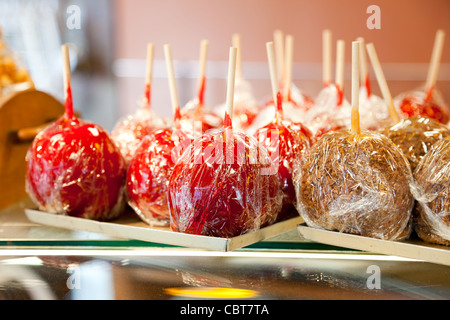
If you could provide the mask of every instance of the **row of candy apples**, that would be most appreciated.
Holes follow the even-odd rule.
[[[240,39],[236,36],[230,53],[227,98],[219,116],[204,105],[205,71],[208,42],[202,41],[198,97],[180,110],[170,44],[164,47],[165,51],[174,118],[172,122],[161,118],[151,110],[151,80],[154,46],[149,44],[144,106],[119,123],[110,136],[100,127],[76,118],[73,113],[67,46],[63,47],[65,60],[66,114],[36,138],[27,156],[26,189],[40,210],[98,220],[113,220],[122,213],[125,201],[148,224],[170,224],[173,231],[222,237],[236,236],[300,214],[310,225],[386,239],[404,238],[405,230],[411,227],[414,203],[413,194],[419,191],[412,174],[433,143],[448,135],[446,107],[438,101],[435,87],[444,35],[439,29],[436,38],[426,90],[403,94],[400,103],[395,105],[372,43],[365,46],[362,39],[354,42],[358,49],[357,58],[353,57],[353,74],[358,70],[358,83],[352,78],[352,104],[346,100],[343,93],[344,41],[337,41],[336,82],[330,81],[331,33],[324,31],[324,88],[313,101],[292,84],[293,36],[286,36],[286,52],[281,80],[278,74],[274,42],[267,43],[273,98],[262,107],[255,104],[248,83],[243,79],[240,64]],[[372,93],[365,55],[366,46],[383,96],[383,100]],[[276,174],[266,170],[276,162]],[[358,169],[345,166],[358,164]],[[358,211],[353,206],[364,204]],[[361,183],[360,178],[373,183]],[[383,221],[392,220],[387,227]]]

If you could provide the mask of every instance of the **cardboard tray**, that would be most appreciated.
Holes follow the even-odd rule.
[[[450,247],[428,244],[420,240],[396,241],[389,241],[348,234],[309,227],[304,224],[300,224],[297,228],[300,236],[308,240],[329,245],[375,253],[413,259],[450,266]]]
[[[267,227],[262,229],[239,236],[231,238],[222,238],[193,235],[175,232],[171,231],[168,227],[152,227],[142,221],[137,217],[125,217],[113,222],[101,222],[85,219],[59,215],[26,208],[25,213],[28,219],[32,222],[48,226],[56,227],[78,231],[83,231],[107,235],[112,237],[126,239],[144,241],[169,245],[199,249],[212,250],[225,252],[234,250],[271,238],[288,231],[293,230],[304,221],[300,217],[296,217]]]

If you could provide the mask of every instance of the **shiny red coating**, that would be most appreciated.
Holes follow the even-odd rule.
[[[408,95],[403,98],[399,104],[399,107],[404,117],[408,118],[416,116],[422,116],[430,118],[438,121],[441,123],[446,124],[450,121],[449,113],[445,106],[442,106],[436,103],[432,98],[427,99],[422,96]]]
[[[124,190],[126,171],[125,161],[114,143],[103,129],[96,125],[74,118],[69,119],[65,115],[48,127],[36,137],[26,156],[26,189],[30,197],[40,210],[58,214],[104,221],[113,219],[119,216],[124,206]]]
[[[261,146],[255,139],[241,132],[225,129],[207,133],[200,138],[195,140],[179,160],[174,169],[169,184],[169,203],[171,215],[171,227],[173,231],[192,234],[228,238],[250,232],[271,224],[275,222],[282,205],[282,195],[277,175],[271,171],[272,162],[266,149]]]
[[[166,123],[151,112],[150,110],[142,109],[135,114],[127,117],[118,123],[111,133],[111,137],[120,150],[127,163],[129,163],[135,154],[137,149],[144,138],[153,131],[166,126]]]
[[[295,188],[293,184],[292,177],[295,163],[302,157],[303,152],[311,147],[313,143],[313,133],[301,123],[295,123],[284,119],[284,120],[273,122],[256,131],[255,137],[268,151],[274,163],[278,165],[278,174],[280,181],[281,188],[284,194],[283,201],[283,206],[278,216],[278,222],[294,216],[298,215],[295,206],[296,199]]]
[[[149,224],[169,222],[170,218],[168,203],[167,198],[169,179],[176,162],[183,148],[188,148],[190,141],[186,136],[177,135],[177,131],[169,128],[156,130],[146,137],[142,142],[131,161],[128,168],[126,186],[127,184],[127,194],[129,199],[128,203],[141,218],[144,221]]]

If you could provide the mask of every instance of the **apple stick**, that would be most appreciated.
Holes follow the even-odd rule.
[[[332,34],[330,30],[324,30],[322,35],[323,47],[323,77],[324,87],[327,87],[332,81]]]
[[[352,44],[352,103],[351,126],[351,130],[353,134],[359,135],[361,132],[360,124],[359,105],[359,101],[360,81],[359,77],[360,59],[360,41],[353,41]]]
[[[276,58],[275,53],[274,43],[269,41],[266,45],[267,52],[269,64],[271,84],[272,88],[272,92],[275,110],[275,122],[278,122],[282,114],[282,104],[281,95],[279,87]],[[280,102],[278,98],[278,97],[280,97]]]
[[[236,75],[236,67],[237,49],[231,46],[229,56],[229,62],[228,79],[227,88],[226,111],[224,125],[226,127],[232,127],[233,112],[234,106],[234,94]]]
[[[269,67],[271,83],[272,92],[274,104],[276,106],[278,91],[279,93],[279,86],[277,68],[276,56],[275,51],[275,47],[273,42],[266,43],[267,56],[268,54]]]
[[[242,51],[241,38],[240,34],[237,33],[233,35],[232,42],[232,46],[236,48],[237,49],[236,68],[236,78],[240,80],[244,79],[243,78],[242,63]]]
[[[288,101],[290,97],[291,88],[292,82],[294,51],[294,37],[291,35],[287,35],[286,38],[286,47],[285,58],[284,81],[284,91],[283,95],[284,101]],[[276,99],[275,102],[276,104]]]
[[[70,59],[69,48],[67,45],[63,45],[62,48],[63,70],[64,91],[65,95],[65,114],[66,118],[70,120],[74,118],[73,101],[71,85],[71,72]]]
[[[166,65],[168,73],[170,93],[172,105],[174,116],[175,121],[178,121],[181,116],[180,113],[180,107],[177,89],[174,68],[173,64],[172,49],[170,44],[165,44],[164,47]]]
[[[151,97],[152,75],[153,71],[154,49],[154,44],[150,42],[147,46],[147,56],[146,69],[145,88],[145,92],[146,105],[150,110],[151,102]]]
[[[370,76],[368,70],[367,60],[365,46],[365,42],[364,38],[360,37],[356,40],[360,42],[360,70],[361,82],[363,86],[365,86],[367,93],[367,97],[370,97],[371,95]]]
[[[391,120],[395,125],[401,121],[400,117],[395,108],[391,93],[388,86],[385,76],[380,63],[373,42],[366,45],[368,54],[370,59],[381,91],[389,112]]]
[[[278,29],[274,31],[274,37],[275,55],[277,63],[277,70],[279,70],[283,71],[284,65],[284,36],[282,31]],[[283,81],[283,74],[280,73],[278,76],[279,76],[278,81]]]
[[[338,94],[338,101],[337,106],[341,105],[343,101],[344,84],[345,58],[345,41],[343,40],[338,40],[337,43],[337,53],[336,60],[337,58],[336,67],[336,78],[335,83],[337,88]]]
[[[205,85],[206,83],[206,68],[207,58],[209,46],[209,41],[207,40],[202,40],[201,42],[200,55],[200,65],[198,87],[198,98],[199,102],[198,107],[198,111],[201,111],[202,107],[204,104]]]
[[[435,85],[436,85],[440,64],[445,38],[445,32],[442,30],[438,30],[435,37],[434,47],[433,49],[431,61],[427,78],[425,89],[427,93],[427,100],[431,99]]]

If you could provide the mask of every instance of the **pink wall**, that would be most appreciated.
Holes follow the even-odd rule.
[[[321,42],[322,29],[332,29],[334,40],[343,39],[347,41],[347,61],[350,62],[350,42],[361,35],[368,42],[375,42],[380,59],[386,66],[386,74],[393,94],[415,87],[425,80],[436,30],[443,29],[447,32],[447,43],[444,48],[438,87],[450,103],[450,0],[377,0],[314,0],[223,0],[114,0],[116,19],[116,59],[144,59],[146,42],[154,42],[156,46],[155,59],[160,62],[164,59],[162,46],[166,43],[172,43],[174,60],[190,61],[198,59],[200,39],[205,38],[210,41],[209,61],[227,61],[232,34],[237,32],[242,35],[243,49],[243,61],[248,62],[263,62],[258,68],[265,67],[266,58],[265,43],[273,39],[273,30],[278,29],[295,36],[295,61],[298,65],[294,77],[294,82],[309,95],[314,96],[320,88]],[[142,77],[137,74],[118,77],[118,87],[121,99],[120,114],[132,112],[142,91],[143,71]],[[154,99],[157,109],[164,114],[170,114],[168,85],[162,70],[154,78]],[[221,79],[211,79],[207,93],[207,103],[217,104],[225,98],[225,81]],[[377,4],[381,10],[381,30],[369,30],[365,24],[369,16],[366,12],[367,6]],[[186,102],[195,90],[195,79],[186,79],[179,73],[180,101]],[[268,79],[250,76],[257,98],[263,98],[270,89]],[[403,74],[399,70],[408,70],[410,65],[414,71]],[[257,74],[264,74],[264,69]],[[314,66],[308,70],[308,65]]]

